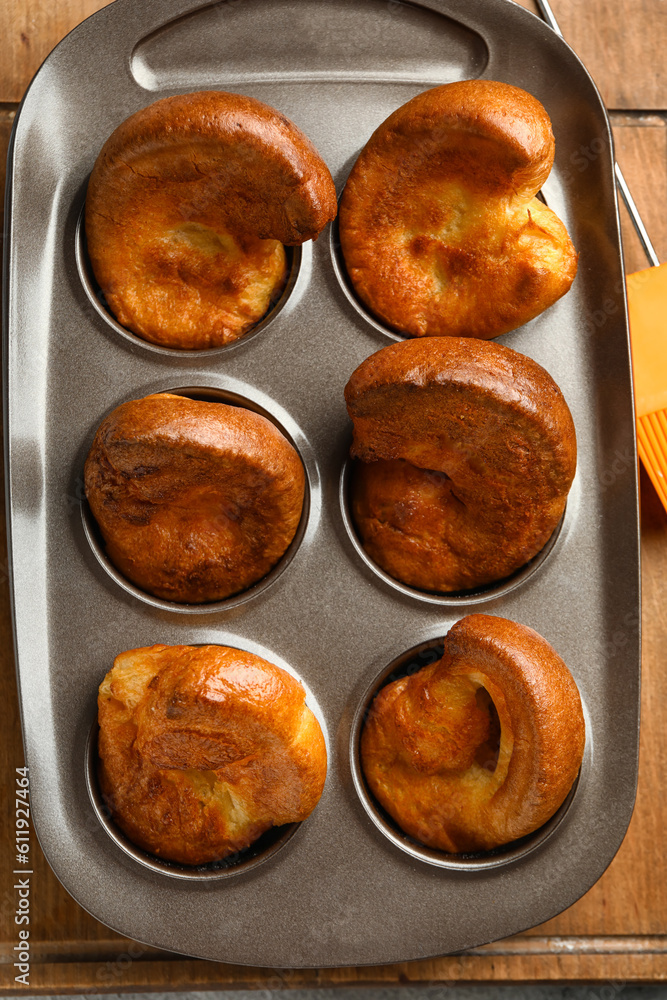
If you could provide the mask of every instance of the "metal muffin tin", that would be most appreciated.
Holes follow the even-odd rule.
[[[36,832],[56,875],[84,908],[124,935],[177,952],[239,964],[298,967],[387,963],[460,951],[544,921],[572,903],[601,876],[621,842],[633,808],[637,769],[639,685],[638,517],[632,398],[623,273],[609,125],[599,95],[573,51],[536,18],[507,0],[432,0],[418,5],[388,0],[232,0],[211,5],[185,0],[117,0],[71,32],[41,67],[20,109],[9,157],[5,270],[5,422],[11,569],[21,706]],[[361,146],[391,111],[428,86],[477,75],[521,85],[543,101],[555,125],[557,163],[544,189],[546,200],[564,220],[582,256],[573,290],[544,314],[500,340],[543,364],[560,386],[573,414],[579,445],[578,471],[559,534],[530,574],[481,594],[431,601],[384,580],[353,544],[339,489],[350,436],[342,389],[356,365],[397,336],[366,316],[347,289],[333,231],[293,256],[292,285],[262,330],[227,348],[193,354],[157,349],[115,328],[89,279],[79,225],[89,171],[106,137],[127,115],[165,95],[209,88],[251,94],[284,112],[311,138],[329,165],[340,190]],[[173,877],[129,853],[96,800],[94,754],[87,751],[99,683],[119,651],[154,643],[220,643],[245,648],[289,669],[302,679],[319,709],[328,743],[329,771],[321,803],[286,842],[256,863],[241,857],[225,878]],[[433,647],[457,619],[476,610],[504,616],[533,627],[553,644],[577,679],[587,718],[587,750],[576,790],[547,828],[493,856],[454,859],[455,869],[386,828],[364,789],[357,761],[357,733],[369,695],[409,651]],[[215,390],[264,410],[286,429],[304,457],[310,484],[310,510],[292,559],[271,583],[226,604],[189,609],[135,596],[109,575],[90,546],[81,517],[83,462],[102,417],[122,401],[175,386]]]

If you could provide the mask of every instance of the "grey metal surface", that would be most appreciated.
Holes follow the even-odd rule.
[[[601,99],[578,59],[545,24],[508,0],[434,0],[415,6],[387,0],[233,0],[209,6],[188,0],[117,0],[70,33],[38,72],[18,116],[10,155],[6,247],[5,381],[9,524],[20,695],[36,832],[54,871],[79,903],[112,928],[144,942],[205,958],[279,968],[394,962],[466,949],[546,920],[578,898],[603,873],[621,842],[633,808],[637,768],[639,684],[639,605],[636,467],[626,309],[610,131]],[[539,97],[552,117],[557,144],[556,166],[544,189],[547,202],[562,216],[581,255],[579,274],[567,297],[501,341],[539,361],[557,380],[573,413],[579,444],[578,470],[559,537],[537,570],[512,590],[490,590],[484,603],[428,603],[385,583],[360,557],[347,533],[339,500],[340,479],[350,434],[342,390],[351,372],[368,354],[395,340],[353,306],[339,280],[327,234],[303,249],[292,291],[276,317],[258,335],[209,356],[154,351],[118,333],[91,301],[77,269],[76,231],[89,171],[106,137],[128,114],[166,94],[208,87],[246,92],[282,110],[313,140],[331,168],[339,190],[361,146],[390,112],[427,86],[476,74],[517,84]],[[101,826],[86,790],[85,753],[99,683],[120,650],[153,643],[222,643],[249,649],[298,674],[319,706],[328,743],[329,773],[320,806],[281,850],[254,869],[217,881],[182,881],[148,869],[124,853]],[[441,637],[456,620],[473,610],[506,616],[539,630],[565,659],[579,684],[587,719],[587,749],[576,793],[555,831],[524,856],[478,872],[445,870],[402,851],[372,822],[355,790],[349,748],[352,723],[370,685],[406,650]],[[298,550],[279,578],[244,603],[208,614],[184,614],[138,600],[107,575],[86,541],[80,514],[83,463],[99,420],[122,400],[173,386],[203,386],[238,394],[272,414],[297,441],[310,476],[310,515]]]

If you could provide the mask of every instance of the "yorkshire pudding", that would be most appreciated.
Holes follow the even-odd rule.
[[[330,172],[312,144],[294,124],[276,110],[252,98],[215,90],[164,98],[133,114],[112,133],[98,156],[88,184],[85,221],[88,250],[95,277],[114,315],[121,324],[149,342],[173,348],[200,349],[223,345],[242,337],[266,312],[283,287],[287,273],[284,245],[298,245],[315,238],[336,213],[336,194]]]
[[[430,339],[393,343],[369,357],[355,370],[344,391],[354,430],[351,456],[360,459],[351,481],[351,513],[366,552],[385,572],[407,584],[427,591],[446,592],[465,590],[504,578],[524,564],[544,546],[561,518],[576,468],[576,439],[571,414],[557,384],[537,362],[497,343],[458,338]]]
[[[85,465],[85,490],[90,507],[102,533],[110,560],[135,585],[155,596],[176,602],[197,603],[219,600],[243,590],[263,577],[282,556],[294,537],[301,515],[305,484],[303,465],[294,448],[269,420],[243,407],[194,400],[171,394],[156,394],[124,403],[107,416],[98,429]]]
[[[212,645],[200,647],[156,645],[120,653],[99,688],[99,782],[115,822],[137,846],[162,858],[192,866],[217,861],[246,848],[270,827],[305,820],[319,801],[327,773],[326,749],[319,723],[305,703],[305,690],[289,673],[255,655],[236,649]]]
[[[391,327],[410,336],[463,336],[487,339],[511,330],[541,313],[568,290],[576,274],[577,256],[563,223],[535,196],[548,176],[554,160],[554,140],[549,117],[540,102],[518,87],[487,80],[469,80],[437,87],[419,94],[392,114],[373,134],[353,167],[341,199],[339,217],[340,239],[347,271],[357,293],[370,310]]]
[[[453,853],[489,850],[534,832],[553,815],[565,799],[581,766],[585,740],[584,720],[577,686],[567,667],[548,642],[531,629],[499,617],[472,614],[455,624],[446,636],[443,659],[382,687],[372,704],[361,737],[361,764],[371,793],[406,833],[427,846]]]

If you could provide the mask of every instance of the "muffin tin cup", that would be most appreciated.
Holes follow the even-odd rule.
[[[84,774],[87,793],[95,816],[101,827],[118,848],[134,861],[155,873],[184,881],[209,882],[246,874],[275,857],[310,818],[269,829],[247,848],[219,861],[192,866],[161,858],[138,847],[117,824],[100,788],[98,773],[99,762],[98,741],[100,729],[97,714],[89,729],[84,752]],[[272,651],[252,643],[245,645],[254,647],[246,650],[244,645],[230,636],[225,636],[225,642],[189,643],[195,646],[218,645],[250,652],[285,671],[299,683],[305,692],[306,704],[317,720],[322,732],[328,760],[331,754],[330,740],[325,716],[317,698],[307,683],[289,663]]]
[[[348,536],[358,556],[375,575],[387,585],[400,593],[413,599],[434,605],[454,608],[485,603],[508,594],[529,580],[543,565],[557,545],[567,514],[567,506],[548,541],[534,557],[508,577],[470,590],[447,593],[440,593],[422,590],[408,585],[384,571],[366,552],[354,524],[349,497],[352,472],[355,460],[347,458],[344,463],[340,474],[339,498],[342,519]]]
[[[96,312],[110,328],[130,343],[150,352],[174,359],[205,359],[225,354],[240,344],[246,344],[260,334],[264,332],[277,317],[287,303],[296,285],[301,267],[303,251],[301,247],[285,247],[287,259],[287,278],[279,295],[262,318],[243,335],[227,344],[214,347],[193,350],[166,346],[150,342],[120,324],[106,304],[105,298],[95,278],[88,253],[85,232],[85,201],[77,218],[75,234],[75,258],[79,279],[87,297]]]
[[[117,847],[137,863],[157,874],[176,879],[199,882],[210,882],[246,874],[277,855],[299,830],[301,823],[288,824],[268,830],[249,847],[220,861],[196,866],[189,866],[157,857],[136,846],[113,820],[112,813],[100,790],[97,771],[98,761],[97,742],[100,729],[96,719],[90,730],[85,749],[85,782],[91,805],[100,824]]]
[[[333,269],[339,284],[348,302],[364,322],[391,341],[400,342],[412,337],[391,326],[374,313],[370,307],[361,299],[348,272],[340,238],[339,220],[337,216],[330,226],[329,246]],[[535,195],[543,204],[548,205],[544,192],[541,190]]]
[[[181,603],[160,598],[143,590],[125,577],[107,556],[101,532],[87,501],[81,503],[81,516],[84,535],[98,563],[113,581],[127,593],[152,607],[179,614],[212,614],[231,610],[258,597],[276,582],[291,563],[303,541],[308,529],[311,507],[311,490],[320,490],[316,466],[310,455],[306,460],[307,442],[302,433],[295,438],[275,416],[272,412],[251,399],[232,391],[218,388],[193,386],[185,387],[179,386],[157,390],[198,400],[221,403],[248,409],[259,414],[272,422],[295,449],[301,460],[305,475],[305,486],[302,512],[295,534],[284,554],[265,576],[246,589],[221,600],[195,604]]]
[[[348,302],[364,322],[391,341],[399,342],[408,339],[405,335],[387,325],[373,313],[358,296],[347,271],[340,241],[338,216],[331,224],[329,241],[331,258],[334,272],[341,288]]]
[[[413,647],[392,661],[368,687],[361,699],[352,721],[349,747],[351,772],[355,790],[366,813],[378,830],[396,847],[412,858],[435,867],[464,872],[479,872],[489,869],[498,869],[517,862],[538,849],[553,835],[565,818],[574,800],[580,780],[579,774],[566,798],[548,821],[535,831],[517,840],[488,851],[454,854],[428,847],[407,834],[377,801],[367,784],[362,765],[360,748],[362,732],[373,700],[382,688],[392,681],[416,672],[442,655],[443,647],[439,640],[427,640]],[[424,662],[416,663],[420,658]]]

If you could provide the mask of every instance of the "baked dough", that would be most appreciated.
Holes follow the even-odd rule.
[[[571,414],[557,384],[535,361],[498,343],[458,338],[430,338],[393,344],[372,355],[356,369],[345,388],[345,396],[354,431],[351,455],[360,460],[352,476],[350,499],[353,519],[366,552],[385,572],[407,584],[428,591],[455,593],[505,578],[537,554],[547,542],[561,518],[576,468],[576,438]]]
[[[548,642],[530,628],[499,617],[473,614],[456,623],[446,636],[444,655],[438,662],[383,687],[373,701],[361,737],[361,761],[366,780],[374,797],[408,835],[430,847],[453,853],[489,850],[534,832],[553,815],[565,799],[581,767],[585,741],[585,727],[578,688],[568,668]]]
[[[306,820],[321,796],[327,769],[325,742],[318,721],[305,703],[305,690],[289,673],[255,655],[236,649],[212,645],[200,647],[156,645],[120,653],[99,688],[99,782],[114,821],[138,847],[162,858],[192,866],[217,861],[248,847],[270,827]]]
[[[269,420],[243,407],[199,401],[163,392],[125,403],[108,415],[98,429],[85,465],[85,494],[103,536],[109,558],[125,577],[147,592],[164,599],[188,604],[220,600],[243,590],[262,578],[282,557],[296,533],[302,510],[305,485],[304,469],[295,449]]]
[[[284,245],[298,245],[315,238],[336,213],[336,194],[330,172],[312,144],[283,114],[253,98],[213,90],[164,98],[133,114],[112,133],[99,154],[89,181],[86,202],[86,236],[93,272],[112,312],[121,324],[149,342],[172,348],[199,349],[221,346],[240,338],[259,321],[280,294],[287,276]]]
[[[525,324],[567,292],[577,272],[577,255],[562,221],[535,196],[548,177],[554,160],[554,140],[549,117],[540,102],[518,87],[487,80],[469,80],[437,87],[419,94],[392,114],[373,134],[353,167],[341,198],[339,219],[340,239],[346,267],[356,292],[373,313],[391,327],[410,336],[457,336],[491,338]]]

